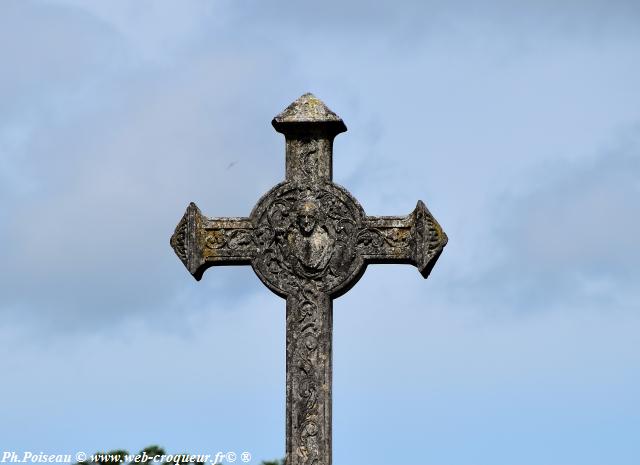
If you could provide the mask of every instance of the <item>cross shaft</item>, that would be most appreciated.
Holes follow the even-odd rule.
[[[447,236],[421,200],[413,212],[403,217],[367,216],[357,200],[346,190],[332,182],[333,137],[347,129],[342,120],[313,95],[304,94],[272,120],[274,128],[286,136],[286,179],[264,195],[247,218],[206,218],[194,203],[190,204],[171,238],[171,246],[192,275],[199,281],[207,268],[216,265],[236,265],[251,264],[258,277],[275,293],[286,299],[286,465],[331,465],[331,420],[333,299],[345,293],[359,280],[369,263],[404,263],[416,266],[424,277],[428,276],[447,242]]]

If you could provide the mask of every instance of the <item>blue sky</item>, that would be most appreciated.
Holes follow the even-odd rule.
[[[335,141],[334,180],[351,191],[370,215],[409,214],[418,198],[424,200],[451,240],[427,282],[410,266],[371,266],[357,286],[334,303],[334,464],[515,465],[637,465],[640,433],[640,244],[640,3],[629,1],[443,2],[408,0],[404,2],[171,1],[4,0],[0,5],[0,298],[0,450],[68,452],[116,448],[136,450],[155,442],[174,452],[251,451],[256,462],[284,454],[284,302],[262,286],[249,267],[210,269],[198,284],[169,249],[168,238],[190,200],[211,216],[247,216],[259,196],[284,177],[284,139],[269,126],[271,118],[304,92],[313,92],[343,119],[350,130]]]

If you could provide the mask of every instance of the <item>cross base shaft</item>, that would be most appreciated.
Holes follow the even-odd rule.
[[[286,313],[287,338],[286,353],[287,380],[286,385],[287,408],[286,421],[287,438],[286,445],[286,465],[331,465],[332,450],[331,445],[331,429],[332,407],[331,400],[332,378],[332,317],[333,309],[331,297],[310,287],[305,289],[302,285],[299,292],[287,298]]]

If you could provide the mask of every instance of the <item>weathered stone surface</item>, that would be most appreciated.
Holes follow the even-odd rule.
[[[415,265],[424,277],[428,276],[447,242],[447,236],[421,200],[410,215],[399,217],[368,217],[357,201],[346,189],[332,182],[332,153],[334,136],[347,130],[341,119],[312,94],[304,94],[271,121],[274,127],[286,137],[286,177],[259,200],[248,218],[206,218],[194,203],[190,204],[171,238],[171,246],[192,275],[199,281],[207,267],[218,265],[251,264],[261,281],[274,292],[287,300],[287,422],[286,455],[287,465],[331,465],[332,300],[349,290],[360,278],[369,263],[403,263]]]
[[[284,110],[273,118],[272,124],[278,129],[287,123],[323,123],[334,122],[344,129],[340,132],[346,131],[346,127],[341,119],[332,111],[319,99],[310,93],[306,93],[292,103]]]

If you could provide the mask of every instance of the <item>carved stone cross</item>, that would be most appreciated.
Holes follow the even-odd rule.
[[[262,282],[275,293],[286,299],[286,465],[331,465],[332,390],[332,301],[349,290],[361,277],[367,265],[373,263],[402,263],[415,265],[423,276],[427,277],[447,242],[447,237],[421,200],[408,216],[367,216],[357,200],[344,188],[332,182],[332,148],[334,136],[347,130],[343,121],[312,94],[304,94],[273,119],[272,126],[286,137],[286,178],[263,196],[247,218],[206,218],[194,203],[190,204],[171,238],[171,246],[192,275],[199,281],[207,268],[216,265],[235,265],[250,264]]]

